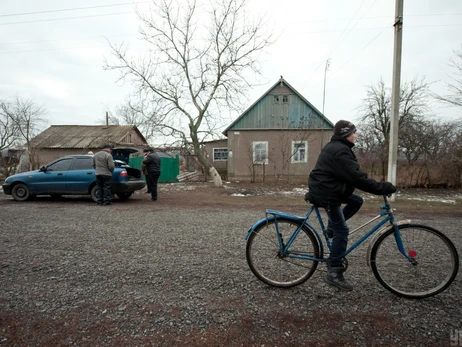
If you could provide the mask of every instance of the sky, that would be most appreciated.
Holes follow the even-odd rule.
[[[139,22],[135,12],[135,5],[141,11],[148,11],[150,1],[125,2],[120,0],[0,0],[0,99],[19,97],[32,100],[45,108],[48,125],[94,125],[104,123],[106,111],[114,112],[132,90],[130,84],[117,82],[118,73],[103,70],[104,59],[111,57],[108,41],[113,44],[127,43],[133,56],[144,48],[138,33]],[[381,78],[389,88],[392,84],[395,0],[248,0],[249,12],[258,15],[265,15],[269,29],[275,38],[274,44],[267,48],[260,61],[263,75],[258,85],[250,90],[246,109],[282,77],[328,118],[333,123],[341,119],[355,120],[359,116],[358,109],[366,95],[367,87],[377,84]],[[410,81],[414,78],[426,78],[432,92],[444,94],[446,83],[454,72],[448,64],[456,49],[462,51],[462,0],[404,0],[404,16],[401,82]],[[461,109],[432,102],[431,113],[434,117],[452,120],[462,118]],[[240,115],[235,112],[228,112],[225,127]],[[330,64],[326,71],[327,60]]]

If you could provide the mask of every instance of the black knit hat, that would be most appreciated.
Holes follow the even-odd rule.
[[[113,146],[109,144],[105,144],[103,147],[103,149],[104,149],[108,148],[112,150],[115,148]]]
[[[352,123],[348,121],[344,120],[340,120],[335,124],[334,131],[334,135],[345,137],[349,137],[349,136],[357,131],[356,126]]]

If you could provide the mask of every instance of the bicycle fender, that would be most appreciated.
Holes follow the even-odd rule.
[[[255,229],[259,227],[263,224],[265,224],[269,221],[273,220],[276,218],[273,216],[268,216],[264,218],[255,223],[247,232],[245,239],[248,240],[248,239],[252,232],[253,233]]]
[[[376,232],[371,241],[368,248],[367,253],[367,264],[369,268],[370,266],[370,257],[371,251],[373,246],[380,236],[387,232],[394,227],[393,225],[389,225]],[[398,226],[402,225],[411,224],[411,220],[403,220],[395,223]]]

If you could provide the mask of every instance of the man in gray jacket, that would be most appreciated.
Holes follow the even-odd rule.
[[[96,172],[97,200],[97,205],[111,205],[111,183],[112,175],[115,166],[114,161],[112,155],[113,146],[108,144],[103,146],[103,149],[95,154],[93,158],[92,165]]]

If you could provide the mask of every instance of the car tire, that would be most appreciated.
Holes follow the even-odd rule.
[[[31,196],[30,191],[27,185],[22,183],[15,185],[12,190],[12,195],[15,201],[27,201]]]
[[[118,193],[116,194],[120,200],[126,200],[130,198],[133,194],[133,192],[129,192],[125,193]]]
[[[98,192],[96,184],[95,186],[93,186],[90,193],[91,195],[92,200],[95,202],[99,201],[98,200],[98,194],[97,196]]]

